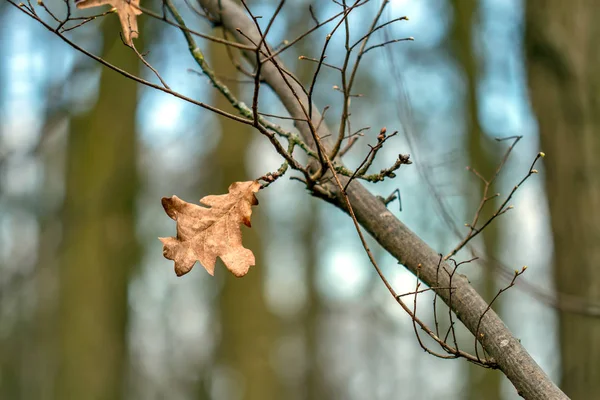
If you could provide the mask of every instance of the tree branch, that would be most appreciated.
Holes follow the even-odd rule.
[[[451,282],[453,290],[448,290],[452,268],[446,264],[439,265],[439,255],[390,212],[385,205],[358,182],[354,180],[348,185],[347,194],[358,221],[378,242],[403,265],[434,289],[481,344],[497,365],[513,384],[521,396],[528,399],[563,399],[567,398],[541,369],[493,310],[489,310],[488,305],[462,275],[454,275]],[[306,118],[305,110],[309,108],[306,93],[295,80],[284,79],[281,73],[282,65],[280,59],[274,58],[262,65],[261,77],[276,93],[292,117],[297,119],[295,125],[312,149],[318,149],[308,122],[299,121]],[[198,0],[200,4],[232,34],[241,44],[261,43],[262,39],[254,24],[240,7],[230,0]],[[321,117],[317,107],[313,105],[312,126],[318,126],[316,133],[328,153],[333,149],[332,136],[325,123],[319,124]],[[327,188],[333,196],[328,198],[331,203],[348,212],[344,201],[344,197],[339,187],[329,183]],[[255,52],[245,54],[250,62],[256,62]],[[347,185],[349,177],[340,176],[341,183]]]

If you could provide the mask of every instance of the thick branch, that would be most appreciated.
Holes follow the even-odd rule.
[[[567,398],[542,370],[508,329],[493,310],[487,311],[487,304],[469,283],[466,277],[456,274],[452,279],[452,297],[447,289],[435,289],[438,294],[451,308],[462,322],[474,335],[478,332],[478,339],[486,351],[513,384],[520,395],[528,399],[562,399]],[[348,187],[347,192],[358,221],[380,244],[402,264],[415,274],[419,265],[419,277],[430,287],[449,288],[449,276],[451,269],[448,265],[443,265],[443,271],[439,273],[436,282],[436,271],[440,256],[391,213],[380,200],[373,195],[357,181],[352,181]],[[242,9],[230,0],[198,0],[200,4],[243,44],[250,44],[248,37],[255,43],[260,43],[261,39],[254,25]],[[304,120],[305,115],[297,99],[302,99],[304,109],[308,108],[306,95],[300,86],[292,79],[285,80],[273,63],[269,62],[262,65],[262,77],[277,94],[292,117]],[[314,149],[316,148],[309,125],[305,122],[296,121],[296,126],[305,140]],[[328,151],[331,151],[331,135],[325,123],[321,123],[317,131]],[[328,189],[336,196],[330,201],[340,208],[345,209],[343,198],[338,187],[331,185]],[[317,106],[313,106],[313,123],[316,127],[321,117]],[[348,181],[348,177],[339,176],[344,186]],[[485,313],[478,331],[477,330],[481,315]],[[273,59],[281,66],[281,60]],[[251,52],[249,60],[253,59]]]

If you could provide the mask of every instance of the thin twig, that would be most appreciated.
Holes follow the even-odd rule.
[[[478,349],[478,342],[483,339],[483,334],[478,333],[483,319],[486,314],[491,308],[493,304],[500,295],[515,285],[516,279],[526,271],[527,267],[524,265],[520,271],[516,270],[514,271],[514,275],[508,286],[505,287],[499,290],[492,300],[490,302],[485,310],[481,315],[478,322],[475,337],[475,354],[478,360],[480,360]]]
[[[538,172],[534,167],[537,161],[545,156],[543,152],[538,153],[532,163],[527,174],[520,180],[518,184],[513,187],[509,194],[492,215],[481,227],[477,228],[477,224],[484,206],[489,200],[498,196],[498,193],[491,196],[487,194],[491,185],[497,177],[502,169],[507,159],[517,142],[520,140],[521,136],[502,139],[500,140],[514,139],[514,141],[508,149],[491,179],[487,180],[476,171],[470,168],[485,184],[482,199],[475,213],[472,223],[468,225],[469,231],[465,237],[445,258],[446,260],[453,256],[464,247],[475,237],[480,233],[499,216],[512,209],[512,206],[506,206],[512,197],[522,184],[530,177]]]
[[[252,125],[252,120],[237,116],[210,105],[193,99],[143,79],[128,72],[112,64],[101,57],[97,56],[76,44],[47,23],[38,16],[25,10],[12,0],[6,0],[12,5],[40,23],[45,28],[54,33],[66,43],[74,49],[91,58],[114,71],[126,77],[144,85],[169,94],[187,102],[201,107],[233,120],[248,125]]]
[[[145,59],[143,55],[139,53],[139,52],[132,41],[131,44],[127,45],[128,47],[132,48],[135,53],[142,62],[145,65],[153,72],[160,81],[162,84],[167,90],[171,90],[171,89],[166,82],[161,76],[157,70]]]

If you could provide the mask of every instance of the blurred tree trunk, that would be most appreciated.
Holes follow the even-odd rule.
[[[600,156],[600,53],[598,49],[600,8],[598,3],[590,0],[574,0],[569,2],[531,0],[527,2],[526,43],[530,96],[538,121],[542,147],[549,154],[545,164],[546,185],[554,242],[554,270],[556,287],[559,293],[579,296],[595,303],[600,302],[600,269],[596,262],[600,259]],[[562,360],[562,388],[572,399],[589,399],[600,392],[600,320],[567,313],[560,313],[560,348]]]
[[[320,329],[322,325],[321,320],[324,317],[322,301],[318,292],[316,283],[317,275],[318,260],[316,252],[315,233],[319,231],[318,226],[316,204],[311,200],[311,208],[309,213],[304,220],[303,228],[304,228],[302,239],[297,245],[306,253],[306,265],[307,305],[306,310],[303,316],[302,326],[306,329],[307,362],[306,381],[306,399],[322,399],[331,397],[331,393],[328,393],[327,386],[327,374],[320,362],[321,347],[319,346],[321,333]]]
[[[467,148],[471,166],[487,179],[491,177],[494,171],[495,161],[498,157],[492,154],[489,138],[483,133],[479,121],[479,107],[477,93],[480,77],[481,56],[475,52],[474,35],[479,23],[479,8],[477,0],[452,0],[455,15],[452,34],[452,40],[456,57],[464,73],[466,89],[466,104],[464,117],[466,121],[467,131]],[[468,388],[468,399],[479,399],[484,398],[489,400],[500,399],[500,393],[501,373],[468,363],[469,379]],[[476,287],[484,299],[491,300],[496,291],[495,275],[492,266],[482,263],[482,284]],[[498,252],[498,224],[490,224],[482,234],[486,254],[492,255]],[[468,192],[475,194],[470,203],[469,213],[476,210],[484,190],[484,182],[471,174],[467,177],[469,184],[474,181],[475,185],[468,185]],[[491,217],[495,205],[495,201],[489,201],[480,216],[480,224]],[[493,185],[489,190],[488,196],[495,192]],[[471,223],[472,213],[468,215],[467,220]],[[498,301],[493,308],[498,312]]]
[[[137,103],[137,84],[103,67],[100,82],[98,100],[94,108],[84,115],[73,118],[68,141],[66,180],[66,194],[63,213],[64,231],[59,279],[60,290],[59,309],[59,363],[56,399],[118,399],[124,397],[123,387],[127,367],[126,328],[128,312],[127,291],[128,279],[133,268],[138,261],[138,249],[135,234],[134,205],[137,187],[135,118]],[[103,19],[104,44],[102,54],[104,58],[135,74],[139,74],[139,61],[133,51],[123,45],[119,36],[120,26],[116,14]]]
[[[44,204],[38,208],[39,235],[35,281],[35,289],[37,298],[34,321],[34,331],[32,341],[29,346],[33,354],[32,367],[28,368],[28,388],[31,395],[24,398],[47,399],[53,391],[57,364],[56,351],[57,307],[58,293],[57,283],[59,268],[59,260],[60,234],[62,225],[60,209],[62,207],[63,189],[55,183],[64,180],[63,171],[65,156],[65,140],[49,145],[50,140],[65,133],[66,127],[62,128],[69,118],[68,105],[64,102],[57,101],[56,91],[63,89],[67,82],[62,80],[49,88],[44,96],[49,100],[38,146],[39,157],[44,169],[44,183],[38,193]],[[64,60],[51,60],[57,62],[50,66],[50,70],[60,70],[64,65]]]
[[[221,330],[221,340],[218,352],[217,364],[222,365],[235,372],[235,382],[246,400],[283,399],[282,387],[273,364],[279,329],[277,318],[268,310],[265,300],[266,259],[262,250],[264,244],[261,240],[260,208],[254,210],[251,229],[242,228],[244,246],[253,250],[257,263],[243,279],[236,278],[219,262],[216,275],[222,275],[224,282],[219,299]],[[220,186],[215,193],[226,193],[229,185],[236,181],[242,181],[256,178],[246,172],[245,160],[250,145],[255,135],[253,130],[223,117],[217,117],[221,128],[221,139],[214,155],[215,169],[221,172]],[[238,75],[223,46],[211,42],[210,58],[211,66],[221,77],[236,78]],[[232,107],[222,95],[215,90],[215,106],[235,113]],[[227,80],[227,84],[232,93],[239,93],[240,86],[235,80]]]

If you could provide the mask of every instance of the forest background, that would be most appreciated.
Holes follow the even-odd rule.
[[[411,321],[393,301],[370,266],[350,219],[332,206],[307,196],[302,184],[283,177],[258,195],[261,204],[254,212],[252,230],[244,229],[244,244],[256,254],[257,264],[244,279],[235,279],[219,263],[214,279],[200,268],[177,279],[157,237],[174,234],[174,224],[163,212],[159,198],[175,194],[191,203],[208,194],[224,193],[231,182],[252,179],[278,167],[281,159],[259,133],[170,96],[132,82],[74,50],[10,4],[1,1],[0,16],[0,399],[120,398],[135,399],[214,399],[516,398],[515,389],[499,372],[430,357],[417,345]],[[415,42],[400,42],[366,60],[356,86],[362,97],[353,99],[353,119],[372,128],[346,157],[357,166],[382,126],[402,132],[381,151],[375,170],[391,163],[399,153],[410,153],[414,164],[400,168],[395,179],[368,186],[383,197],[400,188],[403,211],[394,202],[388,208],[436,250],[446,254],[459,240],[453,231],[470,221],[482,195],[482,182],[464,168],[470,166],[490,177],[509,145],[493,138],[523,135],[491,191],[506,194],[525,175],[539,150],[547,152],[539,173],[521,187],[511,202],[515,207],[489,226],[475,243],[481,259],[464,266],[464,272],[488,301],[511,280],[505,272],[529,266],[518,285],[503,294],[493,307],[541,366],[574,399],[600,390],[593,376],[600,376],[600,274],[594,266],[599,229],[597,165],[600,56],[592,47],[596,9],[593,2],[466,0],[393,1],[386,8],[387,18],[407,15],[410,20],[389,26],[391,37],[415,36]],[[197,70],[178,29],[142,15],[137,46],[174,89],[227,110],[229,106]],[[148,80],[156,78],[118,36],[120,25],[114,14],[70,31],[70,37],[83,47]],[[294,38],[312,26],[308,1],[293,1],[283,8],[269,36],[271,44]],[[298,56],[317,57],[327,29],[281,53],[286,65],[304,81],[312,77],[312,66]],[[213,69],[229,79],[229,88],[251,100],[251,88],[236,73],[223,47],[206,41],[201,45]],[[414,291],[415,277],[374,244],[375,256],[398,293]],[[325,71],[317,86],[315,101],[339,114],[340,106],[333,75]],[[264,113],[285,114],[273,92],[263,91]],[[212,28],[180,2],[188,24],[205,32]],[[276,1],[249,1],[256,15],[272,15]],[[325,16],[338,11],[338,4],[312,1],[316,15]],[[351,21],[360,32],[360,21],[373,14],[376,4],[359,8]],[[329,51],[333,60],[343,49],[342,39],[334,37]],[[424,293],[421,314],[431,313],[431,305]],[[440,202],[452,213],[440,216]],[[47,7],[61,8],[61,2],[52,0]],[[551,50],[538,52],[541,41]],[[473,340],[463,331],[465,345]]]

